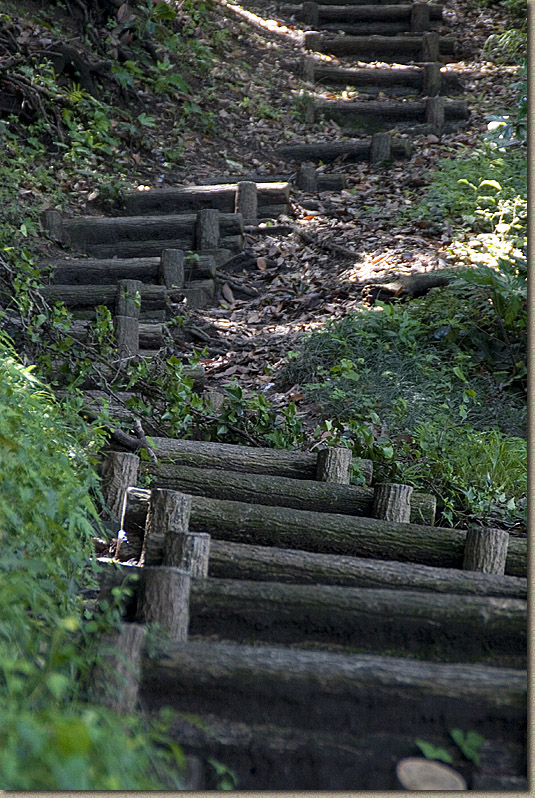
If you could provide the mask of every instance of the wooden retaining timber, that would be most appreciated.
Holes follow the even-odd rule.
[[[41,268],[53,269],[50,280],[51,284],[113,284],[122,279],[131,279],[153,284],[157,283],[179,286],[185,281],[215,276],[216,264],[213,255],[186,256],[182,250],[170,250],[176,254],[175,260],[182,260],[182,280],[179,273],[171,273],[165,257],[118,259],[71,258],[42,261]]]
[[[439,661],[490,662],[495,665],[522,668],[526,666],[527,604],[519,599],[415,592],[406,590],[360,588],[318,585],[299,585],[209,578],[193,582],[190,600],[190,635],[211,636],[248,643],[259,640],[271,643],[298,643],[304,647],[314,642],[351,648],[360,652],[393,653]]]
[[[302,163],[308,161],[322,161],[326,163],[343,157],[347,162],[372,160],[372,137],[364,139],[351,139],[334,143],[329,141],[286,145],[281,146],[276,149],[278,155],[286,160]],[[411,156],[412,152],[411,142],[407,139],[393,138],[387,134],[388,150],[389,156],[393,159],[407,158]]]
[[[316,177],[316,186],[314,190],[319,192],[328,191],[339,191],[347,187],[346,175],[337,173],[326,174],[318,170]],[[295,175],[274,175],[267,176],[251,174],[232,178],[237,182],[244,181],[254,181],[258,186],[266,182],[295,182]],[[223,180],[219,175],[205,180],[206,184],[218,184]]]
[[[209,575],[217,578],[280,582],[298,584],[320,584],[389,589],[433,591],[440,593],[453,593],[461,595],[496,596],[525,599],[527,595],[527,580],[519,577],[501,576],[388,561],[379,561],[346,556],[322,554],[293,550],[234,543],[212,539],[210,552]]]
[[[169,704],[180,712],[211,713],[230,720],[274,722],[278,725],[303,729],[342,730],[348,734],[365,735],[376,732],[403,733],[409,728],[414,736],[427,739],[426,732],[443,734],[449,728],[477,729],[482,735],[522,744],[526,730],[526,673],[519,670],[496,668],[475,664],[444,664],[369,655],[357,655],[211,642],[191,641],[178,645],[170,645],[167,653],[155,659],[144,658],[141,692],[143,701],[153,710]]]
[[[328,101],[314,103],[314,114],[331,119],[342,125],[349,125],[353,127],[361,127],[365,130],[372,124],[382,127],[402,123],[422,124],[426,122],[433,123],[433,118],[439,109],[441,116],[440,121],[437,126],[442,128],[445,122],[457,122],[467,119],[469,114],[466,101],[446,100],[441,97],[430,97],[424,101],[409,101],[393,103],[392,101]]]
[[[163,345],[164,339],[163,325],[160,323],[138,323],[139,349],[158,349]],[[81,341],[85,341],[91,336],[92,321],[83,321],[74,320],[71,324],[68,334],[75,340]]]
[[[333,31],[364,36],[376,34],[389,36],[409,32],[415,33],[427,31],[439,24],[442,16],[442,6],[434,6],[432,20],[430,6],[426,3],[413,3],[409,5],[366,5],[362,6],[324,5],[313,2],[306,2],[296,10],[295,18],[316,29]]]
[[[306,49],[340,57],[351,56],[361,61],[386,61],[396,63],[427,62],[435,62],[439,60],[440,53],[447,49],[446,42],[437,33],[431,32],[420,35],[410,35],[397,37],[376,35],[362,36],[328,36],[315,32],[310,32],[304,34],[304,45]]]
[[[300,72],[303,79],[312,83],[345,87],[351,86],[360,92],[369,93],[387,92],[393,94],[411,94],[418,93],[428,96],[458,94],[464,89],[458,75],[442,70],[438,63],[427,64],[421,67],[409,66],[401,69],[371,68],[345,68],[324,63],[305,56],[300,62]]]
[[[238,445],[154,437],[153,442],[155,451],[160,458],[170,458],[176,464],[219,469],[256,474],[264,474],[301,479],[317,479],[318,453],[272,449],[265,447],[249,447]],[[359,467],[367,485],[371,483],[373,466],[370,460],[356,458],[354,462]]]
[[[70,309],[76,309],[104,305],[114,310],[116,306],[118,292],[116,285],[110,284],[76,285],[67,284],[65,285],[50,285],[42,288],[42,294],[49,302],[61,301]],[[141,307],[147,311],[165,310],[168,297],[168,291],[164,285],[152,285],[142,284],[140,289]]]
[[[232,213],[237,210],[236,205],[238,201],[239,183],[226,183],[218,185],[210,185],[128,192],[125,196],[123,204],[124,213],[131,216],[143,214],[175,214],[195,211],[205,208],[214,208],[223,213]],[[283,213],[287,213],[289,208],[289,193],[290,187],[288,182],[276,182],[257,184],[255,181],[257,200],[257,218],[274,218]]]
[[[245,543],[316,552],[414,563],[444,568],[462,568],[466,532],[461,530],[385,521],[378,519],[308,511],[192,496],[190,531],[208,532],[217,538],[237,543]],[[144,533],[150,491],[132,487],[129,491],[122,524],[128,538],[134,540]],[[510,537],[506,567],[507,575],[525,577],[527,565],[527,540]]]
[[[194,495],[274,506],[282,506],[319,512],[341,513],[348,515],[369,516],[373,514],[374,492],[372,488],[343,484],[330,483],[268,475],[243,473],[210,468],[196,468],[163,461],[155,465],[146,463],[145,473],[151,476],[152,484]],[[430,494],[413,493],[411,499],[411,522],[433,525],[436,511],[436,498]]]

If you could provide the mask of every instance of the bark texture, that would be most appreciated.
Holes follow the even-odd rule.
[[[141,581],[138,600],[138,620],[144,623],[151,623],[158,624],[164,635],[168,635],[170,639],[177,642],[187,640],[189,620],[189,599],[191,579],[190,574],[177,568],[161,566],[156,567],[143,567],[143,577]]]
[[[468,530],[465,547],[463,569],[473,571],[479,571],[490,574],[504,574],[506,565],[509,536],[508,532],[498,529],[489,528]]]

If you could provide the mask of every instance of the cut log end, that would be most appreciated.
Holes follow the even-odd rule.
[[[396,775],[401,786],[406,790],[426,790],[431,791],[448,790],[467,790],[467,784],[464,778],[449,766],[441,763],[417,757],[409,757],[399,761],[396,767]]]

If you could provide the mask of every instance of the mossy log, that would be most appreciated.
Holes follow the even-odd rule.
[[[208,185],[179,188],[155,189],[144,191],[127,192],[124,199],[124,213],[133,216],[140,214],[175,214],[186,211],[191,212],[206,208],[215,208],[224,213],[234,213],[237,188],[237,183],[228,183],[217,185]],[[274,182],[257,185],[258,216],[263,216],[262,212],[265,206],[278,205],[288,208],[290,186],[288,182]]]
[[[272,449],[265,447],[249,447],[238,445],[164,438],[158,436],[154,441],[154,447],[159,457],[172,459],[175,464],[212,468],[241,472],[282,476],[299,479],[315,479],[318,459],[317,453]],[[374,464],[369,460],[356,458],[354,462],[358,465],[367,484],[371,484]]]
[[[367,487],[319,482],[315,480],[300,480],[270,475],[243,473],[210,468],[196,468],[161,460],[158,464],[144,464],[144,471],[153,478],[153,484],[162,487],[168,487],[195,495],[275,506],[282,506],[319,512],[342,513],[348,515],[372,516],[374,491]],[[432,495],[416,492],[411,495],[411,522],[433,525],[435,516],[436,500]]]
[[[209,567],[209,576],[219,578],[311,584],[319,584],[418,591],[416,590],[483,596],[496,596],[525,599],[527,595],[527,580],[519,577],[493,575],[390,561],[372,560],[339,555],[321,554],[301,551],[234,543],[214,539],[211,544]]]
[[[313,643],[347,647],[360,652],[389,653],[446,662],[490,662],[494,665],[522,668],[526,666],[527,603],[520,599],[381,589],[317,585],[303,585],[210,578],[193,582],[190,601],[190,635],[214,636],[244,642],[263,641],[274,643],[309,645]]]
[[[180,712],[213,713],[221,718],[243,722],[274,722],[281,726],[365,735],[377,732],[404,733],[409,729],[414,736],[427,739],[426,733],[441,733],[450,728],[476,729],[485,737],[502,739],[526,745],[527,676],[525,671],[471,664],[444,664],[399,658],[270,647],[199,641],[191,641],[185,644],[169,646],[167,653],[155,659],[144,658],[141,693],[142,699],[153,710],[169,705]]]

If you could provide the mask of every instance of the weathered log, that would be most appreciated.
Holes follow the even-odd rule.
[[[302,162],[307,161],[318,161],[329,162],[341,157],[348,161],[356,161],[369,160],[371,155],[371,138],[364,139],[354,139],[341,142],[329,142],[329,141],[313,143],[286,145],[277,148],[277,154],[286,160]],[[391,157],[395,159],[410,157],[411,151],[410,140],[391,138]]]
[[[139,349],[158,349],[163,345],[164,335],[164,329],[162,324],[142,322],[138,324],[139,344]],[[85,321],[73,320],[67,334],[74,339],[80,341],[85,341],[88,337],[92,328],[92,321]]]
[[[316,6],[317,12],[317,20],[313,20],[306,12],[308,10],[312,11],[312,8],[306,10],[303,3],[302,9],[296,12],[296,17],[311,23],[320,25],[331,22],[351,23],[360,22],[380,22],[385,21],[406,23],[406,31],[410,25],[414,5],[425,5],[429,11],[429,4],[398,4],[394,5],[382,4],[372,5],[327,4],[307,3],[306,6]],[[435,5],[433,15],[434,19],[440,19],[441,6]]]
[[[157,437],[154,440],[155,449],[160,457],[173,459],[176,464],[180,464],[259,474],[268,474],[303,479],[316,479],[317,453],[271,449],[263,447],[254,447],[198,441],[181,440]],[[354,463],[359,466],[367,484],[371,483],[373,466],[370,460],[356,458]]]
[[[312,82],[330,85],[352,86],[361,91],[370,91],[376,93],[380,91],[389,91],[396,94],[407,94],[419,92],[427,96],[431,96],[438,93],[449,95],[461,92],[463,87],[460,79],[457,74],[441,71],[440,64],[436,63],[431,63],[421,67],[408,66],[404,68],[393,69],[369,68],[345,68],[317,62],[308,56],[301,60],[301,70],[303,79]]]
[[[159,274],[161,281],[167,288],[176,287],[182,287],[184,283],[185,255],[184,251],[180,249],[164,249],[161,254],[160,263],[160,270]]]
[[[468,531],[465,546],[463,566],[464,570],[477,571],[489,574],[504,574],[506,565],[509,535],[505,530],[491,528],[473,529]]]
[[[167,239],[131,241],[123,240],[112,243],[84,245],[84,249],[80,250],[97,258],[115,258],[119,259],[160,257],[162,250],[167,249],[179,249],[194,251],[196,247],[193,235],[188,234],[180,237]],[[239,251],[243,248],[243,236],[241,232],[239,234],[225,235],[221,236],[219,250],[227,249],[232,253]],[[204,251],[205,255],[210,254]]]
[[[387,101],[331,101],[319,102],[314,105],[315,113],[334,120],[341,124],[365,124],[369,119],[381,124],[393,122],[426,122],[442,130],[440,119],[454,121],[468,118],[468,109],[465,101],[454,100],[446,101],[441,97],[431,97],[426,101],[410,101],[395,103]]]
[[[41,267],[54,269],[50,280],[52,284],[90,284],[94,283],[103,284],[116,284],[118,280],[125,279],[139,280],[146,283],[159,283],[160,271],[160,258],[139,258],[110,260],[85,258],[68,258],[60,260],[42,260]]]
[[[194,578],[206,578],[208,574],[211,540],[211,536],[206,533],[193,533],[187,532],[183,534],[166,535],[163,559],[165,564],[176,566],[188,572]]]
[[[197,214],[120,217],[81,217],[73,219],[63,219],[62,228],[65,243],[69,242],[73,246],[84,247],[89,244],[111,244],[123,241],[132,242],[155,241],[163,241],[174,238],[185,238],[190,244],[186,249],[193,249],[193,239],[197,222]],[[220,214],[221,234],[226,236],[240,234],[242,227],[242,219],[238,213]]]
[[[141,294],[142,282],[128,279],[124,279],[117,282],[117,290],[115,306],[115,313],[119,316],[125,316],[139,319],[139,314],[141,302]]]
[[[476,664],[442,664],[390,657],[336,653],[199,641],[191,641],[186,644],[172,646],[166,655],[152,660],[144,659],[142,698],[153,710],[167,704],[180,712],[211,713],[229,720],[274,722],[282,726],[364,735],[376,732],[403,733],[409,728],[413,736],[427,738],[425,733],[442,733],[450,727],[475,728],[486,737],[503,739],[525,745],[526,725],[527,681],[525,671],[490,667]]]
[[[379,299],[383,301],[390,301],[394,298],[416,298],[424,295],[433,288],[446,287],[455,277],[455,272],[439,269],[431,272],[397,275],[395,280],[385,283],[370,284],[364,287],[362,296],[369,302]]]
[[[114,318],[114,324],[119,360],[124,363],[139,354],[139,323],[138,318],[132,316],[116,315]]]
[[[100,641],[99,648],[101,663],[94,668],[91,679],[91,684],[89,692],[91,700],[108,707],[117,713],[131,713],[135,710],[138,698],[141,669],[142,653],[145,642],[146,628],[138,624],[131,623],[123,625],[120,631],[115,634],[109,635]]]
[[[182,491],[189,494],[275,506],[285,506],[297,509],[353,515],[373,516],[373,489],[368,487],[330,483],[261,474],[250,474],[211,468],[197,468],[161,460],[158,464],[144,464],[144,473],[151,476],[155,485]],[[434,525],[437,499],[429,494],[414,492],[411,497],[411,522]]]
[[[178,565],[173,554],[173,539],[178,535],[183,535],[188,533],[191,504],[191,498],[177,491],[167,489],[157,488],[151,491],[140,560],[140,564],[149,566],[162,564],[170,566]]]
[[[414,489],[410,486],[392,483],[379,483],[374,486],[373,514],[375,518],[404,523],[409,523],[411,514],[411,497]]]
[[[255,182],[251,181],[242,181],[237,185],[234,211],[241,214],[243,218],[244,224],[255,224],[258,217],[258,205],[257,186]]]
[[[127,487],[136,486],[139,469],[140,459],[136,454],[121,452],[110,452],[103,461],[101,469],[101,489],[107,508],[107,513],[112,521],[120,521]]]
[[[140,583],[138,602],[138,618],[141,622],[157,624],[164,634],[174,641],[186,641],[188,636],[189,614],[189,602],[191,579],[190,574],[178,568],[162,566],[154,567],[146,566],[142,569],[143,577]]]
[[[296,176],[296,186],[302,191],[309,193],[313,193],[317,191],[317,172],[315,166],[308,164],[302,164],[297,171]]]
[[[461,568],[466,534],[464,530],[391,522],[370,518],[324,513],[206,498],[193,496],[190,523],[190,531],[207,531],[217,538],[239,543],[280,546],[286,548],[387,560],[403,561],[440,567]],[[132,535],[136,525],[143,525],[146,515],[149,492],[135,488],[127,491],[130,508],[122,522],[123,528],[128,532],[127,525],[132,526]],[[506,572],[514,576],[526,576],[526,540],[512,538],[509,545]]]
[[[213,255],[197,255],[186,258],[184,266],[184,280],[187,285],[192,279],[206,279],[213,278],[216,273],[216,261]]]
[[[353,458],[351,450],[343,447],[330,447],[317,452],[316,481],[345,485],[349,485],[351,479],[352,473]]]
[[[41,289],[44,297],[50,302],[61,301],[70,309],[81,308],[99,305],[105,305],[114,310],[117,293],[117,286],[111,285],[58,285],[46,286]],[[165,309],[167,289],[164,285],[149,285],[141,284],[141,309],[151,310]]]
[[[124,210],[127,215],[140,215],[175,214],[186,211],[197,211],[204,208],[217,209],[223,213],[230,213],[235,212],[235,205],[238,183],[223,183],[218,185],[208,185],[163,189],[153,189],[141,192],[137,191],[127,193],[124,200]],[[264,206],[277,205],[288,206],[289,194],[289,184],[285,181],[278,181],[259,184],[254,181],[257,186],[257,194],[258,210],[261,216]]]
[[[447,662],[488,662],[494,665],[522,668],[526,666],[527,603],[519,599],[380,589],[318,585],[301,585],[216,578],[192,583],[190,603],[190,631],[192,635],[212,635],[244,642],[262,641],[285,644],[298,642],[305,646],[313,642],[353,648],[361,652],[397,654]]]
[[[323,584],[404,590],[416,590],[483,596],[496,596],[525,599],[527,595],[527,580],[519,577],[493,575],[387,561],[380,561],[344,556],[323,554],[276,548],[233,543],[212,539],[210,552],[209,575],[218,578],[282,582],[301,584]]]
[[[382,163],[390,160],[392,156],[392,149],[391,145],[392,141],[390,134],[384,132],[374,133],[371,138],[370,153],[369,158],[371,163]]]
[[[314,33],[304,33],[304,48],[337,56],[354,56],[361,61],[392,61],[396,63],[405,63],[413,61],[429,62],[438,60],[443,37],[439,37],[438,34],[431,33],[398,37],[376,35],[362,36],[324,36]]]
[[[187,286],[181,290],[182,295],[186,298],[188,307],[197,308],[204,307],[212,303],[216,292],[216,284],[214,279],[207,279],[205,280],[196,280],[188,282]]]
[[[199,210],[197,214],[195,237],[196,248],[202,251],[212,249],[216,249],[219,247],[220,233],[220,220],[221,214],[219,210],[211,208]]]

